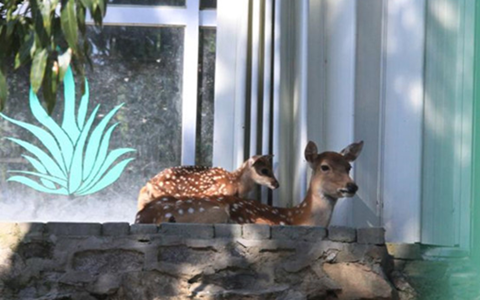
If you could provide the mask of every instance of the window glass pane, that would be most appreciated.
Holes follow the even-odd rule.
[[[200,3],[200,9],[216,9],[217,7],[217,0],[201,0]]]
[[[139,190],[148,179],[164,168],[181,164],[181,133],[183,49],[184,29],[179,27],[160,27],[156,28],[104,26],[103,33],[89,27],[89,38],[93,44],[92,60],[95,67],[86,74],[89,85],[89,101],[84,124],[86,125],[96,106],[100,105],[84,143],[85,147],[69,157],[68,164],[74,171],[61,179],[68,182],[67,189],[79,184],[87,195],[77,195],[83,191],[78,189],[75,194],[57,195],[39,191],[17,182],[6,182],[15,175],[20,175],[30,178],[42,186],[58,190],[61,184],[51,182],[50,178],[34,176],[30,174],[12,174],[7,171],[17,170],[49,174],[38,164],[52,165],[48,158],[36,156],[10,140],[0,143],[0,220],[75,221],[124,221],[133,222],[136,211],[136,200]],[[34,117],[29,107],[28,88],[28,70],[22,70],[9,78],[10,97],[4,112],[8,117],[41,127],[52,133],[52,129],[41,125]],[[54,151],[40,142],[37,135],[0,117],[0,137],[13,137],[32,144],[43,151],[50,157],[54,157]],[[52,116],[58,127],[63,125],[64,106],[63,89],[59,94],[58,101]],[[77,80],[74,117],[66,118],[80,123],[80,84]],[[121,108],[114,114],[103,130],[96,130],[115,108],[123,104]],[[135,159],[121,169],[122,161],[131,158]],[[108,161],[113,161],[111,167],[102,172]],[[59,148],[64,157],[66,152],[60,141]],[[117,123],[116,127],[108,138],[111,126]],[[97,176],[88,177],[98,167]],[[117,155],[130,149],[135,151]],[[95,143],[98,151],[92,153]],[[94,184],[87,184],[89,177]],[[105,154],[101,160],[101,152]]]
[[[139,5],[144,5],[169,6],[185,6],[186,1],[184,0],[108,0],[109,5],[110,4],[118,4]]]
[[[201,28],[200,33],[199,70],[199,83],[198,96],[197,119],[196,157],[196,165],[212,166],[213,142],[214,101],[214,88],[216,36],[216,29]]]

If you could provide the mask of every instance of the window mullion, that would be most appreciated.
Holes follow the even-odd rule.
[[[199,27],[199,0],[187,0],[187,6],[186,10],[187,16],[187,22],[185,26],[184,45],[184,55],[183,78],[182,92],[183,98],[182,109],[183,113],[182,118],[182,165],[195,165],[195,148],[196,126],[197,104],[198,72]]]

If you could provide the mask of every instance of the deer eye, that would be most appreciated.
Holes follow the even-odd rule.
[[[269,173],[268,169],[261,169],[261,174],[264,175],[268,176],[269,174]]]
[[[353,167],[349,166],[347,168],[347,172],[350,172],[352,168]]]
[[[325,172],[330,170],[330,167],[327,165],[321,165],[321,170]]]

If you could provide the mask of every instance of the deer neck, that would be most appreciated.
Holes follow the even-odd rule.
[[[251,168],[248,167],[248,161],[246,161],[236,170],[232,173],[232,180],[235,184],[236,191],[236,195],[237,195],[242,198],[247,196],[247,195],[253,188],[255,183],[253,182],[251,174]]]
[[[301,213],[296,217],[294,221],[295,225],[300,225],[319,226],[326,227],[329,225],[337,199],[325,195],[321,193],[314,193],[309,189],[306,197],[303,202],[293,209],[300,210]]]

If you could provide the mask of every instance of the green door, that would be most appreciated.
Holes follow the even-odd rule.
[[[474,135],[473,156],[473,170],[472,193],[473,200],[472,221],[472,230],[471,234],[473,242],[472,252],[478,268],[480,268],[480,1],[477,1],[475,10],[476,14],[475,23],[475,60],[474,67],[475,65],[474,86],[474,112],[473,131]]]
[[[475,0],[428,0],[426,8],[425,83],[424,129],[422,179],[422,224],[421,239],[422,243],[431,245],[470,247],[470,225],[472,190],[472,150],[473,142],[472,135],[474,87],[473,81],[475,18]]]

